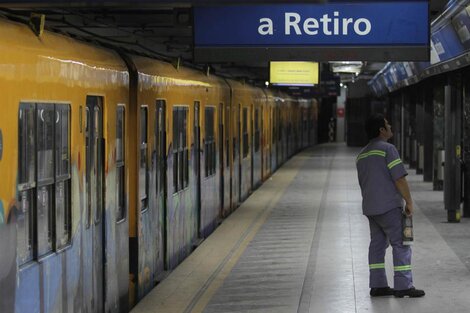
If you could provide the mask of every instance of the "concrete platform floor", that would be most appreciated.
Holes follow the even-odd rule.
[[[369,298],[367,253],[369,241],[368,221],[361,213],[361,198],[355,167],[355,158],[360,149],[338,144],[325,144],[306,150],[291,159],[254,193],[207,239],[176,269],[132,310],[133,313],[203,312],[208,313],[237,312],[309,312],[314,313],[381,312],[470,313],[470,220],[464,218],[460,224],[446,224],[446,213],[443,208],[443,192],[432,191],[432,184],[422,182],[422,177],[410,169],[408,178],[416,205],[414,220],[415,239],[412,264],[415,286],[426,290],[426,297],[417,299],[388,297],[380,298]],[[393,284],[391,248],[388,248],[386,264],[389,283]]]

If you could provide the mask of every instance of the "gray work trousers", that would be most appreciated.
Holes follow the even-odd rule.
[[[388,286],[385,268],[385,253],[390,241],[393,251],[394,275],[394,290],[405,290],[413,287],[411,267],[411,247],[402,244],[402,208],[397,208],[389,211],[384,214],[371,216],[367,216],[369,220],[371,241],[369,248],[370,287],[371,288],[378,288]]]

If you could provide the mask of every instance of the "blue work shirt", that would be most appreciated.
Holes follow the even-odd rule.
[[[363,214],[368,216],[384,214],[392,209],[403,206],[403,198],[395,185],[395,181],[408,174],[405,169],[397,150],[394,145],[388,143],[378,138],[369,141],[369,144],[362,149],[356,160],[356,164],[359,182],[363,199],[362,206]]]

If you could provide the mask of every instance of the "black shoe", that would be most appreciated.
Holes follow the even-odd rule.
[[[394,295],[394,289],[393,289],[389,287],[383,287],[379,288],[371,288],[370,292],[370,296],[372,297],[387,296]]]
[[[406,296],[410,297],[411,298],[421,297],[425,295],[425,293],[423,290],[415,289],[413,286],[412,288],[405,290],[395,290],[394,295],[395,297],[402,298]]]

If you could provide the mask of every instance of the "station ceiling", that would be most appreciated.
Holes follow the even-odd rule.
[[[217,0],[192,1],[146,0],[131,1],[125,0],[103,1],[74,1],[66,2],[57,0],[36,1],[32,0],[0,1],[0,15],[12,19],[27,22],[32,13],[44,14],[46,21],[45,25],[46,29],[65,34],[79,39],[107,45],[118,46],[130,52],[159,58],[170,61],[179,59],[185,62],[193,63],[193,26],[192,7],[198,5],[211,5],[292,3],[292,1],[280,0],[253,0],[249,1]],[[264,81],[269,79],[268,63],[246,61],[210,65],[216,72],[223,75],[242,78],[257,81]],[[371,63],[363,62],[359,78],[369,79],[386,64],[375,62]],[[448,0],[430,0],[430,15],[431,21],[441,13]],[[341,73],[341,79],[347,82],[354,78],[354,74],[348,73]],[[322,3],[339,1],[316,0],[310,1],[296,1],[296,3]],[[341,67],[342,63],[330,63],[330,67]],[[200,64],[202,68],[208,65]]]

